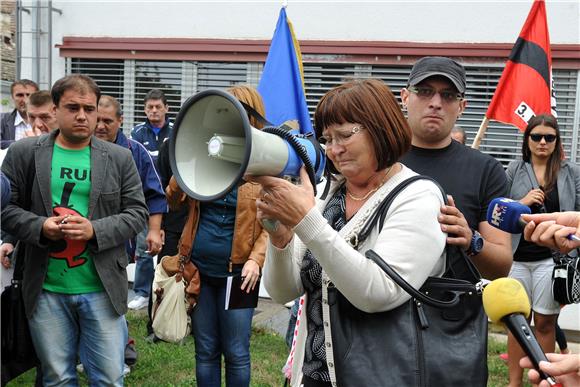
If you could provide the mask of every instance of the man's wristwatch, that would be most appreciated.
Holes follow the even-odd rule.
[[[466,252],[468,256],[474,256],[478,254],[482,251],[484,244],[484,240],[480,233],[476,230],[472,230],[472,236],[470,245],[467,251]]]

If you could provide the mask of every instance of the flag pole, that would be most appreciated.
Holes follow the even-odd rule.
[[[471,147],[474,149],[479,149],[481,141],[482,141],[489,123],[489,119],[485,115],[482,121]]]

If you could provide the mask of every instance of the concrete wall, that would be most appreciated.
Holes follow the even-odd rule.
[[[426,42],[514,42],[533,2],[520,0],[490,1],[411,1],[356,2],[352,1],[289,1],[287,12],[294,25],[299,39],[362,40],[417,41]],[[54,6],[63,9],[63,15],[55,20],[55,39],[58,34],[82,36],[173,37],[270,39],[280,7],[281,1],[253,2],[236,0],[208,2],[194,1],[126,1],[94,1],[54,2]],[[548,1],[547,8],[552,43],[580,43],[578,31],[579,3],[574,0],[562,1]]]

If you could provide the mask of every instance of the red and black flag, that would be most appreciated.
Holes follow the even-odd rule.
[[[528,121],[536,115],[545,113],[555,115],[555,100],[553,93],[551,68],[552,62],[545,6],[545,1],[535,1],[510,55],[486,114],[487,118],[517,126],[522,132],[526,128]]]

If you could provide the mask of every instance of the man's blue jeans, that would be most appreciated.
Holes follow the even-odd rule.
[[[149,254],[145,253],[147,246],[146,237],[148,233],[148,228],[146,228],[136,236],[136,256],[135,273],[133,287],[133,291],[135,292],[136,296],[149,297],[154,277],[154,270],[153,257]]]
[[[36,309],[29,323],[32,339],[38,356],[41,362],[44,386],[78,386],[76,366],[79,354],[91,386],[123,386],[124,351],[128,335],[125,317],[117,315],[105,291],[76,295],[59,294],[43,291],[39,297]]]
[[[225,360],[226,387],[240,387],[249,386],[251,373],[250,364],[250,346],[251,324],[254,308],[243,309],[225,310],[225,286],[213,286],[206,284],[202,279],[201,290],[198,303],[194,309],[192,319],[192,325],[195,343],[196,375],[198,386],[203,387],[221,387],[221,357],[223,352]]]

